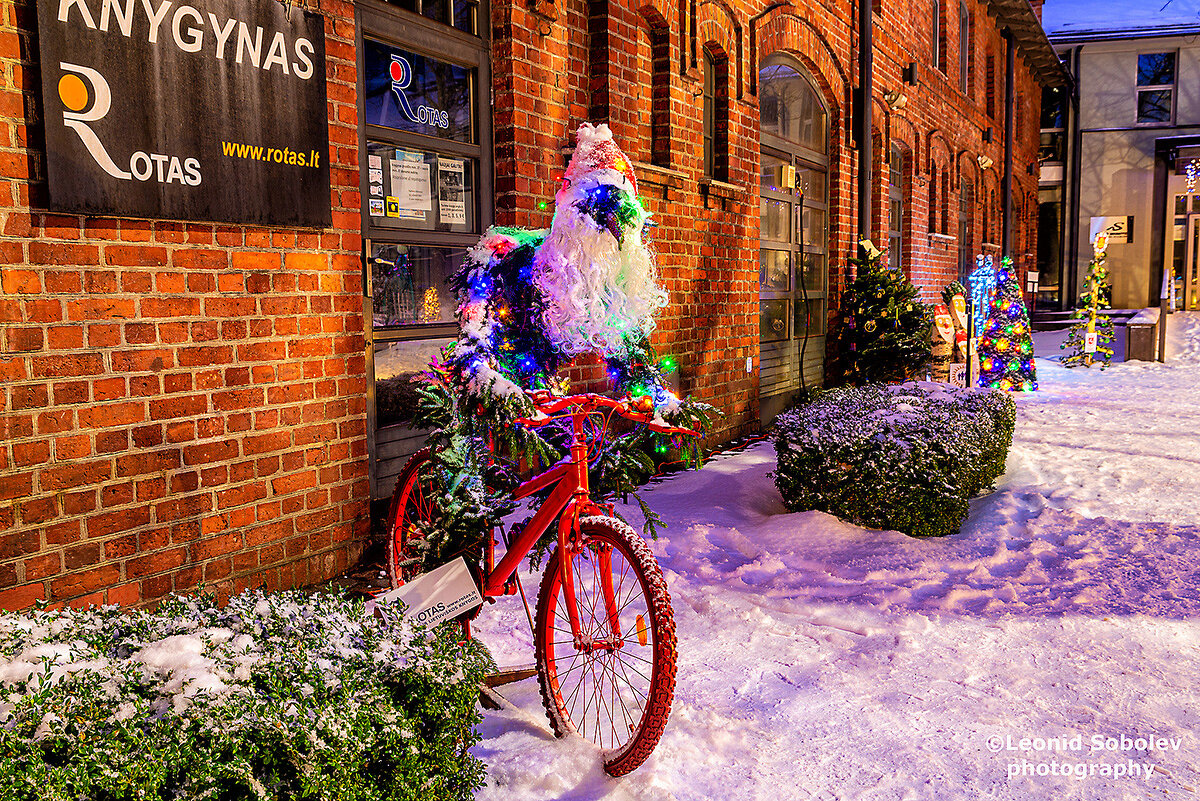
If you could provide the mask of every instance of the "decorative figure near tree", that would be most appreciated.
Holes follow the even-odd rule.
[[[1107,234],[1100,233],[1093,242],[1094,253],[1089,265],[1086,286],[1079,299],[1080,304],[1073,314],[1075,321],[1069,330],[1067,337],[1061,345],[1062,349],[1072,348],[1071,352],[1062,358],[1062,365],[1069,367],[1081,365],[1090,367],[1094,361],[1101,361],[1101,371],[1109,365],[1114,352],[1112,346],[1114,335],[1112,319],[1102,311],[1110,306],[1105,299],[1108,277],[1106,266]]]
[[[996,288],[979,341],[980,367],[980,385],[1003,390],[1033,391],[1037,389],[1036,372],[1030,323],[1015,270],[1009,257],[1004,257],[996,276]]]

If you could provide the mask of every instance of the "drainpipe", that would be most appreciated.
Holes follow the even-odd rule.
[[[1013,154],[1013,146],[1015,115],[1015,48],[1011,30],[1006,28],[1001,32],[1006,45],[1005,114],[1005,135],[1004,168],[1001,191],[1003,200],[1002,221],[1002,257],[1011,257],[1013,228],[1012,224]]]
[[[859,113],[857,137],[859,148],[858,198],[859,208],[858,232],[860,240],[871,236],[871,213],[872,209],[871,196],[873,156],[872,127],[873,105],[873,0],[859,0]]]

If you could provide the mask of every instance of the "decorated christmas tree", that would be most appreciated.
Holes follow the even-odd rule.
[[[1089,266],[1086,285],[1079,299],[1080,304],[1073,314],[1075,321],[1069,330],[1067,337],[1061,345],[1062,349],[1072,348],[1071,352],[1060,360],[1064,366],[1073,367],[1081,364],[1090,367],[1095,360],[1101,362],[1101,370],[1108,366],[1113,355],[1112,343],[1114,339],[1113,323],[1110,317],[1102,311],[1110,306],[1107,299],[1108,275],[1105,265],[1106,259],[1107,236],[1102,233],[1094,240],[1094,254]]]
[[[838,347],[834,370],[855,384],[904,380],[919,371],[930,359],[930,327],[932,316],[930,308],[918,299],[918,290],[904,274],[881,264],[881,252],[865,242],[863,258],[850,260],[857,268],[857,276],[843,297],[843,310],[838,338]]]
[[[978,343],[980,359],[980,386],[1006,390],[1032,391],[1037,389],[1036,373],[1030,323],[1015,271],[1010,258],[1004,257],[997,272],[995,292]]]

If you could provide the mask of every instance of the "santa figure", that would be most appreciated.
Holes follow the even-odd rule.
[[[470,253],[466,264],[450,281],[460,301],[457,314],[462,331],[448,363],[469,394],[492,408],[497,400],[524,403],[524,390],[546,388],[561,365],[584,353],[596,353],[604,357],[616,390],[651,398],[657,416],[675,417],[681,400],[666,388],[648,339],[655,326],[655,314],[668,303],[666,293],[658,282],[653,254],[643,239],[650,217],[639,201],[632,163],[615,142],[607,125],[584,124],[577,131],[577,145],[555,198],[555,214],[549,230],[491,227]]]

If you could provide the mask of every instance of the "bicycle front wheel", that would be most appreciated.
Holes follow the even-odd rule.
[[[575,732],[605,748],[605,770],[613,776],[624,775],[642,765],[662,736],[672,703],[676,673],[677,645],[673,613],[665,579],[647,544],[628,525],[610,517],[586,517],[579,520],[584,547],[569,559],[581,636],[578,642],[573,636],[558,550],[551,556],[539,593],[535,631],[535,648],[542,698],[553,729],[559,737]]]

